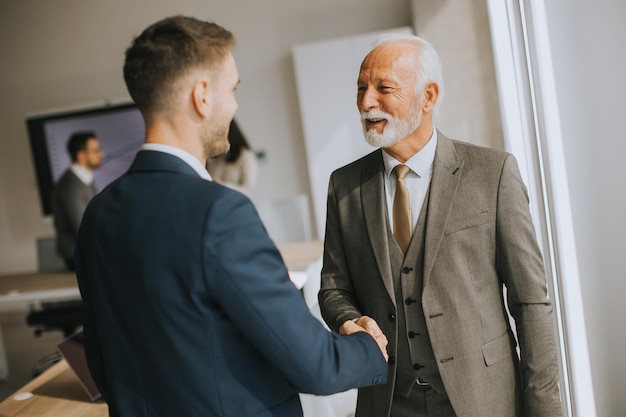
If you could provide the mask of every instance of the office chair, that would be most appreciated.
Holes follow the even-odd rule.
[[[26,318],[27,324],[32,327],[35,327],[34,333],[38,338],[43,332],[56,331],[61,331],[65,339],[74,333],[82,326],[83,318],[83,305],[82,300],[73,300],[69,301],[49,302],[42,303],[37,310],[32,306]]]
[[[50,302],[42,303],[38,309],[32,307],[27,316],[26,321],[28,325],[35,328],[34,333],[36,337],[41,336],[43,332],[58,331],[62,331],[64,339],[68,338],[82,327],[83,319],[83,305],[82,300],[72,300],[70,301]],[[32,374],[33,378],[41,374],[47,369],[62,359],[61,355],[57,350],[37,361],[33,367]]]
[[[31,305],[26,321],[28,325],[35,328],[34,333],[38,338],[43,332],[56,331],[61,331],[65,338],[76,332],[79,327],[82,326],[82,300],[71,300],[69,301],[43,302],[38,305]],[[61,258],[56,251],[56,237],[43,237],[37,239],[37,252],[39,272],[55,272],[66,270],[65,265]]]
[[[83,321],[83,303],[81,299],[75,300],[48,302],[43,302],[31,305],[26,318],[27,325],[34,328],[34,336],[39,337],[45,332],[59,331],[63,333],[63,338],[67,338],[76,332],[82,327]],[[57,271],[64,268],[63,264],[56,252],[55,238],[40,238],[37,245],[38,253],[39,269],[41,272],[52,271]],[[32,373],[34,378],[46,369],[61,359],[60,353],[56,352],[46,356],[37,362],[34,367]]]

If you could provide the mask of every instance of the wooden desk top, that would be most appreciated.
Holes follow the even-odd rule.
[[[71,272],[59,272],[57,273],[32,273],[28,274],[0,276],[0,305],[7,305],[49,301],[55,301],[79,299],[80,295],[77,284],[75,274]]]
[[[32,273],[0,276],[0,304],[52,300],[73,299],[80,298],[77,286],[76,275],[72,272],[61,272],[39,273]],[[289,270],[303,272],[312,263],[318,260],[323,254],[323,241],[303,241],[280,244],[278,248]]]
[[[91,402],[76,376],[63,359],[23,387],[0,404],[0,417],[104,417],[108,416],[108,406],[101,400],[95,403]],[[10,300],[19,298],[28,294],[39,295],[77,289],[75,273],[62,272],[60,273],[38,273],[4,276],[0,276],[0,299]],[[297,271],[305,271],[307,267],[321,257],[323,249],[323,241],[308,241],[283,244],[278,246],[284,260],[290,270]],[[26,393],[32,393],[32,397],[22,400],[15,399]]]
[[[290,242],[277,245],[278,248],[288,269],[294,271],[305,271],[308,266],[319,259],[323,253],[323,241],[314,240],[312,241]]]
[[[108,417],[108,407],[102,400],[95,402],[91,401],[74,373],[68,366],[67,362],[62,360],[28,383],[15,393],[0,403],[0,417],[60,417]],[[15,399],[29,393],[33,395],[29,398],[22,400]]]
[[[59,272],[53,273],[35,272],[26,274],[6,275],[0,276],[0,296],[17,292],[21,293],[30,292],[52,290],[74,287],[77,287],[76,277],[73,272]]]

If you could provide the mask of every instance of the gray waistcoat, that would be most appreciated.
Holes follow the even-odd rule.
[[[396,362],[397,366],[396,383],[396,391],[403,395],[408,397],[415,384],[418,376],[423,380],[428,382],[435,390],[441,393],[445,391],[432,349],[421,304],[423,281],[424,235],[424,228],[427,211],[429,192],[427,192],[422,210],[405,257],[402,252],[391,232],[387,233],[391,259],[392,275],[394,279],[394,283],[396,302],[398,334]]]

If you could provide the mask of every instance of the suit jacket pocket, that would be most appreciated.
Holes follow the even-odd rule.
[[[508,334],[504,332],[504,334],[482,346],[482,352],[483,356],[486,366],[491,366],[497,363],[506,358],[510,358],[512,349],[510,339]]]
[[[454,219],[450,219],[447,224],[445,234],[447,235],[461,231],[470,228],[482,225],[483,224],[488,223],[490,218],[488,209],[483,209],[470,214],[466,214],[462,217]]]

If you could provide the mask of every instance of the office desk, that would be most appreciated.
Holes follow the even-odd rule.
[[[75,274],[71,272],[41,273],[32,273],[0,276],[0,306],[23,303],[32,303],[48,301],[58,301],[76,299],[81,298],[77,285]],[[289,270],[299,272],[305,271],[307,267],[321,257],[324,243],[320,241],[304,241],[302,242],[292,242],[278,245],[279,250]]]
[[[30,303],[48,301],[60,301],[80,298],[75,275],[71,272],[42,273],[32,273],[0,276],[0,305],[4,305],[22,303]]]
[[[105,403],[101,401],[92,404],[74,373],[63,359],[0,404],[0,417],[101,417],[108,416],[108,409]],[[0,276],[0,306],[20,303],[27,303],[78,298],[79,294],[74,273],[34,273],[9,276]],[[322,257],[323,241],[307,241],[281,244],[278,248],[289,270],[294,273],[306,274],[307,268]],[[332,408],[326,398],[303,395],[302,400],[305,417],[320,415],[333,416]],[[31,392],[34,396],[20,401],[15,399],[17,395]],[[4,355],[4,347],[0,337],[0,355]],[[323,414],[318,413],[323,408]],[[2,366],[0,362],[0,375]]]
[[[81,299],[74,272],[65,272],[47,273],[43,272],[0,276],[0,311],[14,311],[19,307],[18,311],[26,309],[30,305],[48,301],[59,301]],[[323,249],[323,241],[304,241],[281,244],[278,248],[290,272],[290,276],[297,288],[302,289],[307,282],[308,277],[306,273],[307,267],[321,257]],[[0,380],[5,380],[8,376],[9,371],[4,344],[0,327]]]
[[[323,242],[318,240],[313,240],[311,241],[302,241],[285,243],[277,245],[283,259],[289,270],[304,271],[312,263],[318,260],[322,256],[323,250]]]
[[[63,359],[0,403],[0,416],[5,417],[108,417],[108,407],[103,400],[91,402],[74,373]],[[306,394],[300,394],[304,417],[332,417],[337,416],[328,397],[317,397]],[[345,397],[344,402],[356,404],[356,389],[346,393],[336,394]],[[19,401],[20,396],[28,396],[30,397]]]
[[[108,417],[108,407],[103,401],[91,402],[73,371],[68,366],[66,361],[62,360],[28,383],[15,393],[0,403],[0,416],[7,417]],[[15,399],[29,393],[33,395],[29,398],[22,400]]]
[[[32,273],[0,276],[0,306],[23,303],[32,303],[48,301],[58,301],[76,299],[81,298],[77,285],[75,274],[71,272],[41,273]],[[279,250],[289,270],[299,272],[305,271],[307,267],[321,257],[324,243],[320,241],[304,241],[302,242],[292,242],[278,245]]]
[[[321,259],[323,251],[323,241],[314,240],[312,241],[301,241],[285,243],[276,245],[289,271],[291,280],[298,289],[302,289],[307,284],[308,278],[307,270],[310,265]]]
[[[29,306],[48,301],[59,301],[80,299],[80,294],[77,285],[75,274],[71,272],[57,272],[55,273],[31,273],[0,276],[0,311],[6,312],[11,311],[25,311]],[[0,380],[5,380],[8,376],[9,372],[4,343],[0,327]]]

